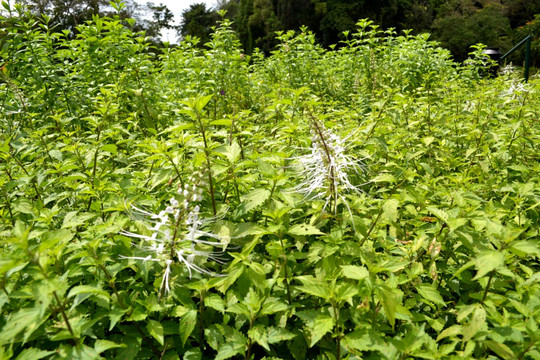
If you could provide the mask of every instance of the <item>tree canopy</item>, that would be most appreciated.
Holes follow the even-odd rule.
[[[276,31],[297,30],[304,26],[314,33],[318,41],[324,46],[329,46],[344,39],[344,31],[353,32],[358,19],[368,18],[384,29],[393,29],[398,32],[405,30],[411,30],[413,34],[430,33],[433,39],[441,42],[443,46],[449,49],[457,60],[462,60],[467,57],[471,45],[478,43],[508,49],[523,37],[524,33],[529,29],[537,42],[540,34],[534,32],[535,15],[540,14],[540,1],[516,0],[387,0],[374,1],[354,0],[221,0],[216,9],[234,9],[235,13],[231,17],[235,22],[236,30],[245,50],[249,53],[257,46],[267,54],[274,49]]]
[[[18,2],[24,4],[32,13],[49,17],[48,25],[54,27],[58,30],[69,30],[71,36],[76,35],[76,26],[91,20],[93,16],[97,15],[104,16],[110,16],[117,13],[121,19],[128,19],[132,18],[136,20],[133,24],[133,30],[138,31],[145,31],[147,36],[151,38],[155,43],[159,41],[161,29],[173,29],[173,14],[165,5],[148,2],[142,5],[132,0],[122,0],[123,5],[117,9],[112,6],[109,0],[19,0]]]
[[[276,35],[279,31],[298,30],[304,26],[315,35],[317,42],[326,47],[345,41],[345,34],[355,32],[358,20],[368,18],[385,31],[389,29],[398,33],[406,29],[413,34],[430,33],[432,38],[451,51],[456,60],[464,60],[468,55],[471,45],[480,43],[506,51],[527,35],[533,35],[533,63],[537,63],[540,56],[540,32],[539,28],[540,0],[380,0],[376,1],[362,0],[218,0],[214,9],[201,2],[192,5],[182,13],[182,20],[179,26],[174,25],[172,12],[163,4],[148,3],[141,5],[132,0],[123,0],[124,5],[119,13],[121,19],[134,18],[133,31],[145,30],[147,36],[157,42],[163,29],[174,29],[181,38],[188,36],[200,38],[199,46],[204,46],[210,39],[213,28],[223,16],[231,21],[245,52],[249,54],[256,48],[267,54],[274,50],[277,43]],[[109,15],[114,11],[107,0],[20,0],[34,13],[47,15],[50,19],[49,24],[58,28],[69,30],[73,37],[77,25],[89,20],[96,14]]]

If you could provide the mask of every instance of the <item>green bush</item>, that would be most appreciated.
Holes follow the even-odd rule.
[[[34,19],[20,7],[14,17],[0,19],[6,25],[0,49],[0,275],[0,355],[7,359],[115,358],[120,359],[462,359],[539,359],[540,288],[538,118],[540,83],[536,78],[525,84],[512,73],[489,80],[478,75],[484,63],[479,50],[466,66],[456,63],[425,35],[395,35],[364,20],[337,50],[323,50],[309,32],[279,34],[280,46],[267,58],[256,52],[250,57],[243,54],[228,21],[222,22],[203,51],[192,37],[156,56],[144,37],[125,28],[117,18],[97,18],[79,26],[79,35],[73,41],[47,27],[47,19]]]

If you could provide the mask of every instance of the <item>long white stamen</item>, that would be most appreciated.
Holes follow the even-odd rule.
[[[177,264],[187,267],[190,279],[194,272],[212,276],[221,276],[196,263],[201,259],[208,259],[223,265],[224,260],[214,252],[197,248],[201,247],[218,246],[224,249],[228,242],[218,235],[199,229],[206,224],[214,221],[218,218],[206,219],[200,219],[200,206],[193,203],[201,199],[202,189],[195,186],[190,186],[186,184],[185,188],[178,190],[179,195],[184,199],[178,200],[173,197],[169,201],[164,210],[156,214],[137,207],[133,207],[135,213],[144,216],[150,224],[146,228],[152,235],[140,234],[125,230],[121,230],[120,234],[131,238],[140,239],[141,244],[134,244],[139,250],[148,254],[147,256],[119,257],[125,259],[159,262],[165,268],[160,288],[161,294],[168,294],[170,290],[170,279],[173,265]]]

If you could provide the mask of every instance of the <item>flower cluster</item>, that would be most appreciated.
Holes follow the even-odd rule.
[[[311,153],[297,158],[296,159],[301,166],[300,176],[307,179],[295,188],[296,191],[310,198],[319,198],[326,199],[325,208],[332,200],[336,204],[338,198],[344,199],[340,192],[349,190],[358,191],[357,187],[352,184],[349,177],[351,171],[359,172],[360,168],[360,163],[347,154],[347,150],[346,143],[349,138],[342,138],[332,132],[314,119],[311,125],[311,134],[312,140]]]
[[[178,190],[179,202],[176,197],[171,198],[165,209],[155,214],[133,206],[136,213],[144,217],[150,235],[145,235],[122,230],[121,234],[135,239],[140,239],[140,243],[134,243],[146,256],[121,257],[121,258],[159,262],[165,269],[160,288],[160,294],[166,294],[170,292],[170,285],[171,267],[175,264],[186,266],[191,279],[192,271],[214,276],[219,276],[198,263],[209,259],[223,264],[219,253],[207,249],[224,245],[219,236],[200,229],[210,220],[200,219],[200,206],[196,203],[202,200],[202,186],[187,184]],[[195,179],[191,178],[189,183],[193,183]]]
[[[475,110],[477,106],[477,102],[476,101],[472,101],[468,100],[469,101],[465,101],[464,105],[464,109],[462,109],[466,112],[471,112]]]
[[[517,72],[517,68],[510,63],[511,64],[509,64],[505,66],[500,69],[500,73],[503,75],[511,75],[516,73]]]
[[[501,94],[502,97],[510,98],[511,100],[518,99],[522,99],[523,97],[529,90],[527,84],[517,81],[515,81],[510,84],[510,87]]]

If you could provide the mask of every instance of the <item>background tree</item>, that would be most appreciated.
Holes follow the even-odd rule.
[[[525,25],[530,21],[534,20],[536,15],[540,14],[540,1],[536,0],[502,0],[502,3],[505,7],[507,9],[506,14],[510,22],[511,28],[518,28]]]
[[[110,7],[107,0],[24,0],[20,2],[25,4],[32,13],[42,15],[46,15],[50,17],[50,24],[54,26],[74,32],[76,26],[90,20],[94,14],[108,15],[107,7]],[[132,11],[136,5],[132,0],[125,2],[125,10],[123,10],[123,16]]]
[[[399,0],[397,6],[397,12],[392,21],[394,21],[394,25],[387,24],[399,30],[412,30],[413,34],[417,34],[425,32],[432,27],[437,11],[443,2],[443,0],[418,0],[414,1],[410,0]]]
[[[383,29],[394,28],[398,33],[403,30],[412,30],[412,34],[431,33],[433,39],[441,42],[442,46],[448,48],[458,61],[467,58],[470,46],[480,42],[489,46],[500,47],[502,51],[509,50],[512,45],[523,38],[522,34],[534,28],[534,25],[524,26],[534,20],[534,15],[540,13],[540,0],[381,0],[377,1],[361,0],[219,0],[216,9],[227,10],[227,17],[231,20],[246,53],[251,53],[256,46],[268,54],[276,46],[275,31],[299,30],[301,26],[305,26],[314,33],[319,42],[326,47],[343,40],[343,31],[354,31],[358,20],[368,18]],[[218,17],[216,11],[202,6],[196,6],[186,12],[188,18],[183,21],[184,33],[198,36],[207,39],[213,25]]]
[[[210,36],[212,32],[212,27],[217,25],[217,21],[219,20],[219,15],[214,10],[207,8],[205,3],[192,4],[191,6],[182,12],[182,20],[178,32],[181,37],[192,36],[197,37],[201,40],[200,45],[202,46],[210,40]]]
[[[215,9],[216,8],[218,10],[222,10],[226,11],[225,18],[227,18],[231,20],[235,19],[238,14],[240,5],[240,0],[217,0]]]
[[[515,34],[514,41],[517,42],[525,38],[526,36],[530,35],[534,38],[531,43],[531,66],[537,67],[540,66],[540,14],[536,14],[533,20],[526,23],[515,30]],[[510,59],[515,62],[513,63],[521,65],[524,58],[525,58],[524,49],[522,48],[516,52],[517,54]]]
[[[148,11],[151,15],[151,20],[147,19],[141,21],[143,29],[146,31],[146,35],[155,38],[160,37],[162,29],[172,29],[177,28],[173,25],[174,21],[174,15],[170,9],[166,6],[162,4],[157,5],[152,2],[148,2],[146,5]],[[149,14],[144,17],[147,18]]]
[[[108,16],[118,14],[122,20],[132,18],[136,20],[133,26],[133,31],[145,31],[147,36],[155,43],[160,43],[160,33],[162,29],[172,28],[173,18],[172,12],[163,4],[156,5],[150,1],[145,5],[141,5],[132,0],[122,0],[124,5],[118,12],[112,8],[108,0],[20,0],[30,11],[36,15],[47,15],[50,19],[49,24],[59,30],[69,30],[72,37],[76,36],[76,26],[92,19],[93,15]]]
[[[451,0],[442,5],[436,18],[433,25],[433,32],[436,40],[441,41],[442,45],[450,50],[457,60],[462,60],[466,59],[471,45],[482,43],[492,47],[498,47],[504,49],[509,49],[512,43],[512,33],[509,19],[505,15],[506,8],[499,1],[483,1],[483,3],[472,0]]]

